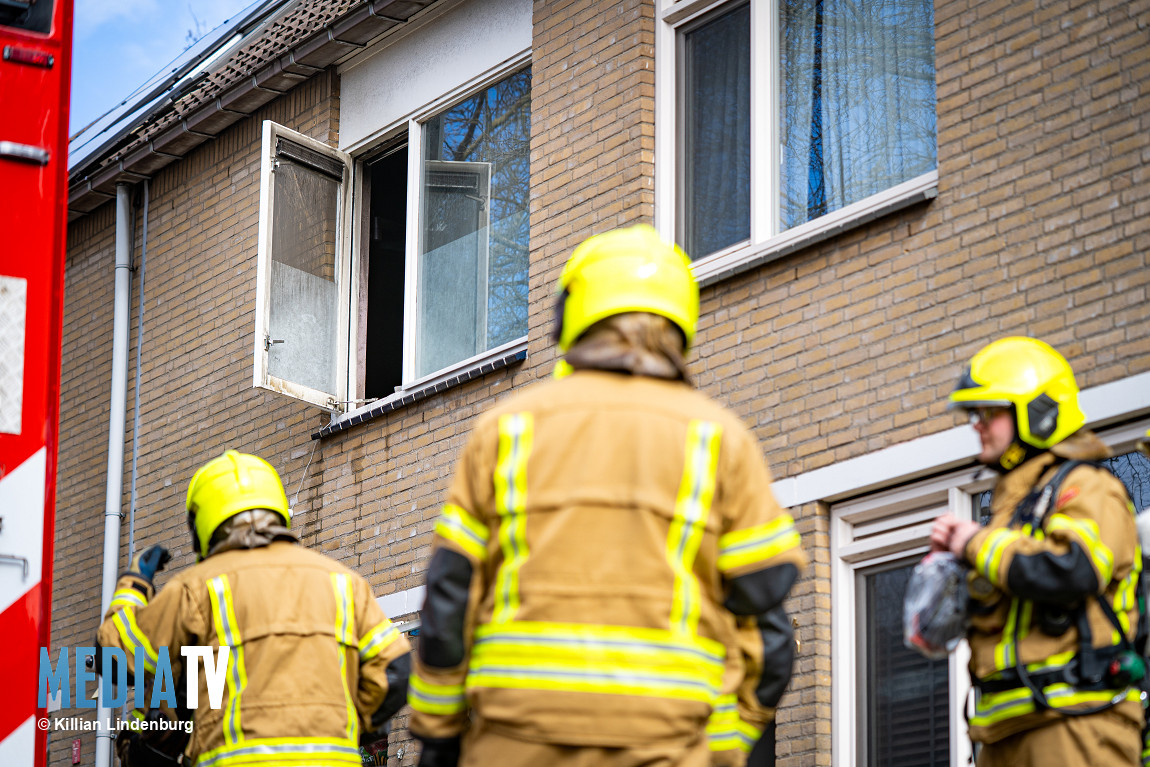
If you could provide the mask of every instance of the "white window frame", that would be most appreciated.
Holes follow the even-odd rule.
[[[285,394],[330,411],[340,410],[340,401],[345,399],[348,386],[347,346],[350,317],[350,287],[351,177],[352,158],[347,154],[295,131],[270,121],[264,121],[261,148],[260,199],[258,230],[255,333],[253,352],[253,387]],[[336,391],[326,392],[269,374],[269,329],[271,300],[269,279],[274,211],[274,172],[276,165],[275,146],[280,137],[340,163],[343,168],[343,177],[339,187],[338,214],[336,238],[337,336]]]
[[[992,487],[995,475],[985,471],[976,478],[972,470],[979,443],[972,427],[963,425],[775,482],[774,491],[782,506],[790,508],[817,501],[830,504],[830,539],[832,615],[832,764],[853,767],[858,764],[857,662],[857,575],[864,569],[905,558],[911,561],[927,553],[931,520],[942,507],[961,518],[974,519],[976,496]],[[1082,390],[1079,401],[1089,420],[1087,424],[1117,455],[1130,451],[1150,426],[1150,371]],[[952,692],[951,727],[951,767],[965,767],[970,746],[962,707],[969,697],[968,649],[964,641],[950,659],[949,681]]]
[[[832,668],[847,670],[834,675],[832,689],[832,764],[850,767],[861,765],[862,733],[860,729],[861,710],[858,705],[860,657],[857,583],[863,571],[880,565],[921,559],[928,551],[932,520],[945,511],[963,519],[974,519],[974,499],[993,484],[990,478],[974,481],[968,469],[830,507],[832,623]],[[968,675],[969,649],[965,641],[948,658],[950,757],[951,767],[964,767],[972,754],[963,711],[971,689]]]
[[[419,390],[452,378],[465,370],[480,367],[492,361],[527,348],[527,333],[519,338],[421,377],[416,376],[419,306],[419,280],[423,194],[423,129],[425,123],[460,102],[488,88],[531,64],[530,49],[521,51],[498,66],[463,83],[428,103],[416,112],[377,131],[375,140],[352,150],[358,183],[363,184],[367,177],[365,160],[379,147],[406,138],[408,157],[407,183],[408,187],[406,219],[403,369],[400,388],[391,395],[351,410],[344,415],[349,418]],[[353,198],[353,220],[361,223],[367,219],[363,207],[364,194]],[[360,269],[352,269],[351,295],[360,296]],[[359,350],[353,345],[350,353],[348,370],[357,370]],[[350,338],[358,338],[358,312],[352,312]],[[354,381],[349,381],[347,399],[354,398]],[[357,227],[351,234],[357,243],[361,234]],[[359,258],[359,245],[354,245]]]
[[[465,82],[428,103],[418,111],[378,131],[374,141],[358,148],[351,155],[269,121],[265,121],[262,146],[259,229],[257,251],[257,304],[254,347],[253,386],[285,394],[339,414],[336,419],[350,418],[419,390],[436,385],[467,371],[528,348],[526,335],[417,378],[420,255],[423,194],[423,135],[425,123],[445,110],[531,65],[531,51],[524,50],[492,69]],[[267,343],[270,308],[269,265],[274,198],[275,142],[282,137],[344,163],[345,171],[340,190],[340,206],[337,248],[339,342],[338,391],[322,392],[297,383],[269,375]],[[408,152],[404,295],[402,383],[392,395],[356,407],[356,380],[355,372],[360,361],[358,345],[359,315],[356,303],[361,297],[360,269],[352,267],[361,257],[362,228],[366,220],[362,190],[367,178],[366,165],[375,149],[405,138]]]
[[[696,259],[692,269],[700,283],[706,285],[823,240],[891,212],[937,196],[938,168],[777,235],[779,168],[777,125],[777,87],[762,88],[761,83],[778,83],[778,58],[776,50],[778,12],[776,0],[750,0],[751,24],[751,126],[750,239]],[[677,238],[677,163],[682,153],[677,116],[679,29],[725,6],[735,6],[738,0],[656,0],[655,227],[666,240]]]

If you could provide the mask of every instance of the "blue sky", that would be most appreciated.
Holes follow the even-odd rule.
[[[195,40],[207,34],[254,2],[254,0],[74,0],[73,55],[70,130],[73,134],[128,97],[155,74],[164,69]]]

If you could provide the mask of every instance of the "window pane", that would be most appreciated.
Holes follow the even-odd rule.
[[[1135,506],[1136,512],[1141,513],[1150,507],[1150,458],[1138,452],[1131,452],[1101,461],[1125,486]],[[986,491],[975,497],[975,513],[983,525],[989,523],[991,492]]]
[[[271,241],[269,334],[272,340],[283,341],[269,346],[268,371],[270,375],[329,393],[335,392],[337,381],[336,370],[338,290],[336,283],[336,240],[339,215],[339,182],[302,164],[295,163],[280,155],[273,175],[274,195]]]
[[[0,3],[0,25],[7,26],[26,31],[42,33],[50,32],[53,10],[53,0],[6,0]]]
[[[683,199],[680,240],[693,258],[699,258],[750,237],[750,6],[744,5],[685,33],[683,37],[683,111],[684,149],[680,185]]]
[[[843,0],[780,0],[780,131],[781,157],[780,224],[782,231],[833,211],[936,168],[936,119],[932,0],[870,0],[860,3]]]
[[[865,635],[866,661],[863,694],[867,767],[949,767],[949,702],[948,665],[946,660],[932,661],[904,647],[902,630],[902,608],[906,587],[913,565],[865,575]]]
[[[1123,482],[1135,506],[1137,513],[1143,513],[1150,505],[1150,458],[1139,452],[1130,452],[1101,462]]]
[[[530,71],[525,69],[428,121],[424,128],[423,180],[416,377],[421,377],[527,334],[529,141],[530,137]]]

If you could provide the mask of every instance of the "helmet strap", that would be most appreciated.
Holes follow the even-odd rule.
[[[553,314],[551,337],[552,344],[558,345],[562,336],[563,325],[566,303],[569,293],[565,288],[561,294],[557,297]]]
[[[187,514],[187,524],[192,543],[192,548],[196,555],[197,562],[201,562],[204,558],[200,549],[200,545],[195,525],[195,518],[193,512],[189,511]]]
[[[1001,473],[1006,473],[1029,460],[1044,452],[1045,448],[1039,448],[1021,440],[1018,425],[1016,406],[1010,410],[1014,422],[1014,430],[1015,438],[992,467]]]

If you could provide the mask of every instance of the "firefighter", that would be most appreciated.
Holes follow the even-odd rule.
[[[167,647],[177,691],[184,688],[181,646],[230,646],[222,705],[211,709],[202,663],[199,672],[198,708],[190,712],[193,726],[183,762],[201,767],[231,767],[235,765],[306,764],[314,767],[359,766],[361,742],[385,737],[387,720],[405,701],[410,665],[409,643],[381,612],[365,579],[333,560],[302,547],[290,530],[290,509],[276,469],[257,456],[229,450],[200,468],[191,480],[186,499],[187,521],[198,563],[175,575],[157,594],[152,578],[170,557],[162,547],[154,545],[137,556],[120,579],[97,638],[102,648],[121,648],[126,654],[130,679],[137,647],[149,672],[155,672],[159,651]],[[167,763],[146,730],[118,740],[117,750],[130,766],[177,763],[169,749]]]
[[[966,411],[982,442],[978,460],[999,474],[992,496],[990,522],[986,527],[945,514],[934,522],[930,537],[932,550],[948,550],[969,562],[973,613],[968,638],[971,651],[970,674],[978,695],[969,721],[971,739],[982,744],[978,767],[1090,766],[1133,767],[1140,764],[1140,730],[1143,720],[1138,687],[1143,668],[1134,644],[1139,618],[1137,601],[1142,562],[1132,506],[1122,483],[1096,462],[1111,456],[1108,447],[1086,428],[1071,367],[1053,347],[1032,338],[1008,337],[991,343],[976,354],[950,397],[951,405]]]
[[[775,501],[759,445],[736,416],[690,388],[684,357],[696,332],[699,298],[687,256],[644,225],[593,236],[577,248],[562,272],[554,338],[563,357],[553,377],[507,400],[479,419],[462,453],[433,541],[419,645],[409,692],[412,731],[423,743],[420,765],[579,765],[687,767],[742,763],[767,724],[791,674],[795,641],[782,603],[805,562],[792,518]]]

